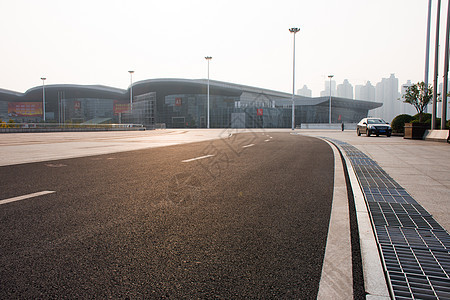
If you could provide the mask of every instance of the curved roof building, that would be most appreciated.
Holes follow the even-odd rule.
[[[171,79],[150,79],[134,83],[132,89],[133,103],[130,107],[130,87],[126,90],[117,88],[97,85],[75,85],[67,84],[45,85],[45,111],[46,121],[59,123],[78,122],[140,123],[150,127],[162,122],[169,128],[205,128],[207,120],[207,80]],[[210,128],[227,127],[258,127],[291,128],[291,94],[267,89],[210,80]],[[23,93],[0,89],[0,118],[4,121],[11,118],[22,122],[40,122],[43,118],[43,87],[39,86],[30,89]],[[303,123],[329,123],[329,97],[312,98],[295,96],[295,119],[296,125]],[[355,123],[367,115],[369,110],[381,107],[382,103],[332,97],[332,122]]]

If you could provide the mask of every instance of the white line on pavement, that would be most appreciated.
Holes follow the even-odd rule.
[[[198,157],[190,159],[185,160],[181,161],[184,163],[193,161],[207,158],[215,156],[213,155],[206,155],[204,156]]]
[[[57,192],[55,191],[42,191],[40,192],[34,193],[26,195],[20,196],[2,200],[0,200],[0,205],[13,202],[22,200],[35,197],[53,193]]]
[[[246,148],[254,146],[256,144],[251,144],[247,145],[241,147],[243,148]]]

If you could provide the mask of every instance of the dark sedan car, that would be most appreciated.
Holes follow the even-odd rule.
[[[357,135],[359,136],[364,133],[368,136],[372,135],[373,134],[377,136],[381,135],[385,135],[388,137],[390,137],[392,133],[392,129],[390,125],[382,119],[378,118],[363,118],[357,125]]]

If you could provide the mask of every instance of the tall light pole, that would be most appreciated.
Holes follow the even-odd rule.
[[[445,40],[445,46],[444,67],[443,86],[442,99],[441,122],[441,130],[445,129],[446,124],[447,120],[447,105],[448,83],[449,61],[449,45],[450,23],[450,2],[449,0],[447,15],[447,26]]]
[[[435,46],[435,64],[434,68],[433,87],[433,93],[432,112],[431,125],[431,129],[437,129],[436,119],[437,109],[438,78],[439,45],[439,40],[440,18],[440,12],[441,0],[438,0],[437,5],[436,29]]]
[[[300,28],[290,28],[289,30],[292,34],[293,32],[293,83],[292,102],[292,130],[296,129],[295,128],[295,119],[294,104],[295,86],[295,34],[300,31]]]
[[[46,78],[45,77],[41,77],[42,82],[43,82],[42,86],[43,92],[43,119],[44,123],[46,121],[45,112],[45,82]]]
[[[331,97],[332,93],[331,88],[331,79],[335,76],[333,75],[328,75],[329,81],[329,88],[330,92],[329,97],[329,124],[331,124]]]
[[[207,61],[208,68],[207,71],[208,78],[207,85],[207,127],[209,130],[210,126],[210,93],[209,86],[210,84],[209,63],[212,58],[211,56],[206,56],[205,58]]]
[[[127,72],[131,73],[130,74],[130,112],[132,109],[132,100],[133,94],[132,90],[133,86],[133,82],[132,78],[134,71],[131,70]]]
[[[424,80],[425,86],[428,87],[429,71],[429,62],[430,42],[431,19],[432,5],[432,0],[429,0],[428,9],[427,28],[426,47],[425,69]]]

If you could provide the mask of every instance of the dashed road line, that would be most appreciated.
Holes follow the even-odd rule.
[[[13,202],[27,199],[35,197],[53,193],[56,193],[56,191],[40,191],[42,192],[38,192],[30,194],[19,196],[2,200],[0,200],[0,205]]]
[[[254,146],[256,144],[251,144],[247,145],[241,147],[243,148],[246,148]]]
[[[202,156],[190,159],[184,160],[181,162],[185,163],[198,160],[207,158],[215,156],[213,155],[204,155],[206,156]]]

